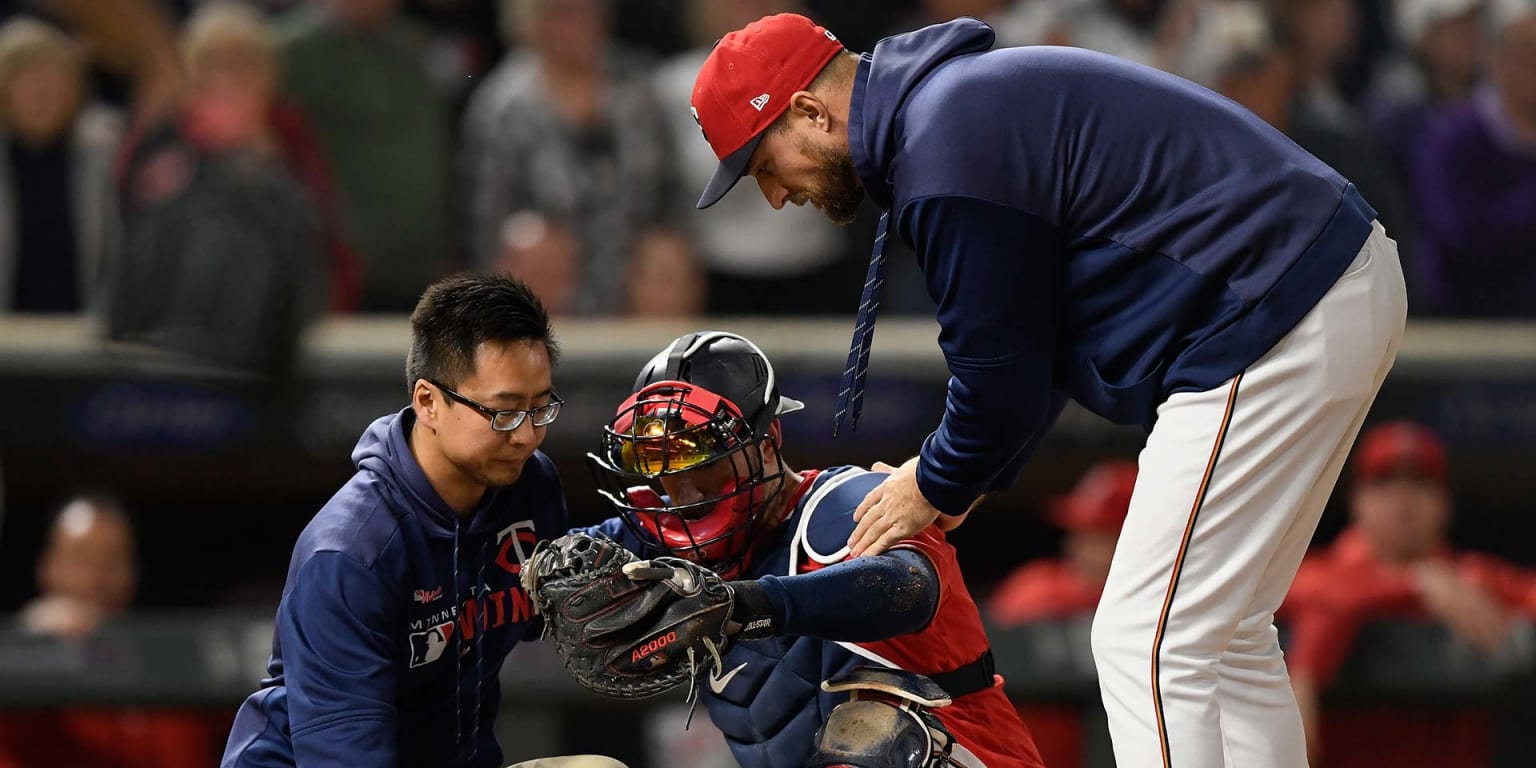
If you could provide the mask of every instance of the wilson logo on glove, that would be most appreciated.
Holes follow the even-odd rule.
[[[631,661],[638,661],[665,647],[673,642],[677,641],[677,633],[674,631],[656,638],[633,650]]]

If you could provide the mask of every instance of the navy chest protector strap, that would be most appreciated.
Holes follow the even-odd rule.
[[[926,677],[931,680],[953,699],[990,688],[995,683],[995,666],[992,652],[989,648],[978,658],[950,672],[930,674]]]

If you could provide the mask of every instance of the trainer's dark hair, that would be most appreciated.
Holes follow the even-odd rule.
[[[539,299],[527,285],[512,276],[464,273],[442,279],[427,288],[411,315],[412,343],[406,366],[407,388],[412,391],[418,379],[433,379],[453,388],[473,373],[475,347],[484,342],[538,341],[544,344],[552,365],[558,360],[559,350],[547,313]]]

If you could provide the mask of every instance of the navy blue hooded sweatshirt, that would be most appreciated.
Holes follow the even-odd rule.
[[[225,768],[283,766],[435,766],[500,768],[503,757],[492,731],[500,696],[498,674],[505,657],[521,639],[536,640],[542,626],[518,580],[520,565],[537,541],[560,535],[568,528],[565,498],[553,463],[541,453],[533,453],[516,485],[487,492],[465,524],[431,487],[409,448],[408,435],[416,417],[410,408],[374,421],[351,455],[358,471],[307,525],[294,548],[277,620],[268,677],[238,712],[222,763]]]
[[[1158,406],[1172,393],[1214,389],[1258,360],[1302,319],[1349,266],[1370,233],[1375,212],[1345,179],[1239,105],[1184,79],[1105,55],[1073,48],[1031,47],[993,50],[994,33],[980,21],[961,19],[883,40],[858,66],[849,115],[850,152],[868,196],[891,214],[891,226],[917,253],[942,329],[939,341],[952,374],[943,422],[924,444],[918,471],[919,488],[941,512],[959,515],[982,493],[1009,485],[1068,397],[1116,423],[1153,424]]]

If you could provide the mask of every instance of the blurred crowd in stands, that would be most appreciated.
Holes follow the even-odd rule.
[[[693,78],[713,39],[762,15],[787,10],[806,12],[834,29],[851,48],[867,50],[882,36],[969,14],[991,22],[1002,46],[1056,44],[1088,47],[1155,66],[1209,86],[1246,106],[1356,183],[1397,240],[1409,264],[1416,315],[1536,317],[1536,104],[1536,0],[805,0],[157,0],[180,39],[164,42],[180,73],[125,71],[47,17],[47,2],[13,2],[0,33],[0,310],[16,313],[92,313],[115,340],[146,342],[248,368],[279,368],[290,336],[320,313],[405,313],[430,279],[465,267],[508,270],[529,281],[560,316],[845,315],[854,305],[871,225],[835,228],[810,209],[773,212],[744,184],[707,215],[692,206],[715,162],[687,109]],[[891,309],[922,314],[930,307],[913,271],[892,288]],[[155,110],[128,96],[136,89],[162,92]]]

